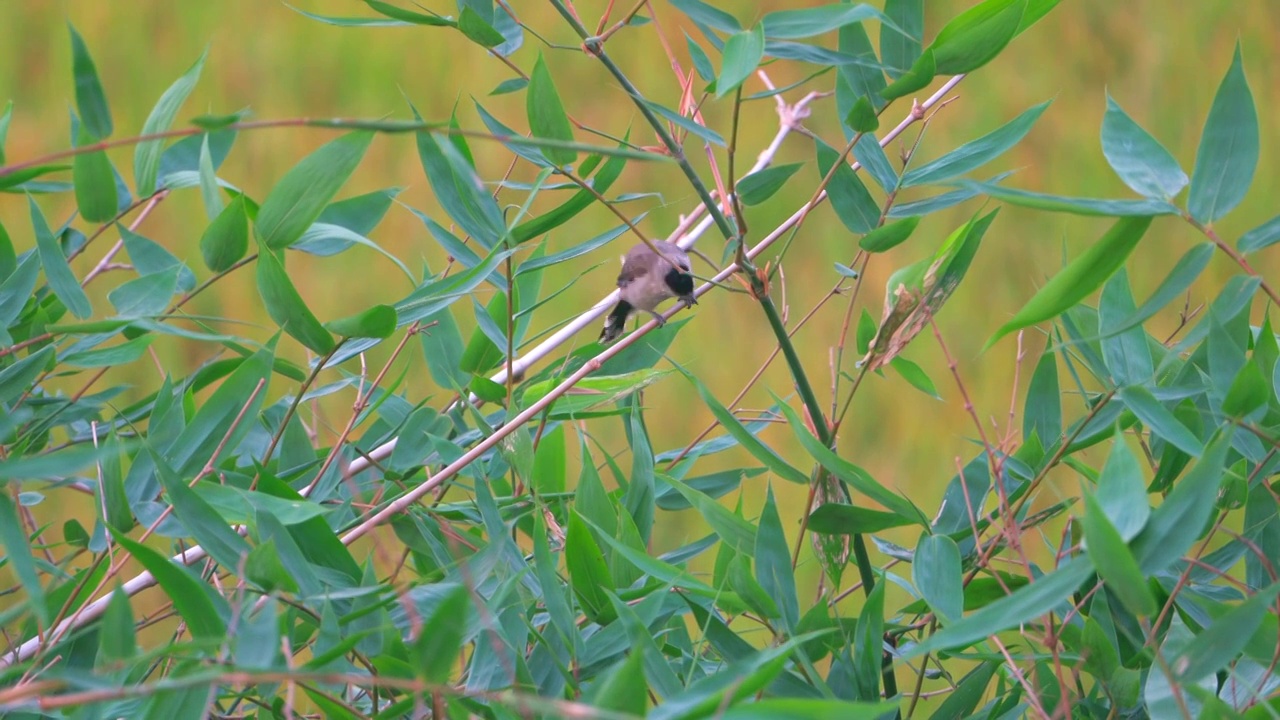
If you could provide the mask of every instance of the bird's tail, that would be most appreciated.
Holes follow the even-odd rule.
[[[611,343],[623,334],[626,321],[634,308],[625,300],[620,300],[606,319],[604,328],[599,338],[599,342],[606,345]]]

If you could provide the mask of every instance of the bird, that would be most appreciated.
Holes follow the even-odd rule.
[[[635,311],[643,310],[653,316],[660,325],[665,322],[663,316],[656,312],[656,307],[666,299],[677,298],[689,306],[697,304],[693,292],[694,288],[689,257],[686,252],[673,243],[657,240],[650,243],[641,242],[630,249],[622,259],[622,268],[617,280],[619,300],[606,319],[599,341],[607,345],[622,335],[627,320]]]

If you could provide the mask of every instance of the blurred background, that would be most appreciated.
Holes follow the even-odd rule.
[[[525,129],[523,93],[487,96],[512,70],[454,32],[439,28],[340,28],[309,20],[283,3],[245,0],[205,3],[140,0],[109,3],[0,1],[0,103],[15,103],[6,156],[16,163],[70,147],[68,109],[74,106],[67,21],[85,37],[105,86],[118,138],[137,133],[159,96],[209,46],[204,74],[177,119],[250,108],[255,119],[408,116],[406,97],[430,120],[446,120],[455,106],[463,127],[483,130],[473,100],[514,128]],[[1070,0],[1016,40],[996,61],[965,80],[924,137],[917,161],[926,161],[998,127],[1031,106],[1051,98],[1052,105],[1020,145],[976,176],[1016,169],[1009,186],[1068,195],[1132,197],[1105,164],[1097,136],[1108,92],[1191,171],[1201,126],[1238,40],[1261,119],[1262,161],[1247,200],[1217,227],[1228,242],[1277,213],[1276,115],[1280,26],[1271,0],[1177,3],[1160,0]],[[1006,429],[1013,392],[1020,393],[1045,342],[1042,335],[1028,331],[1019,381],[1012,336],[982,355],[981,346],[1062,264],[1100,237],[1110,221],[1002,209],[967,277],[938,319],[980,417]],[[841,432],[840,452],[932,514],[958,464],[974,456],[976,433],[935,339],[926,331],[905,353],[932,376],[943,402],[913,389],[895,374],[867,379]],[[723,402],[731,400],[775,345],[761,311],[744,295],[713,291],[697,308],[669,355],[698,374]],[[322,321],[399,299],[412,287],[386,259],[359,247],[333,259],[290,254],[289,274]],[[541,47],[570,114],[582,123],[647,144],[657,143],[630,102],[597,64],[572,49],[550,49],[528,34],[512,61],[527,72]],[[857,243],[825,205],[810,217],[784,261],[786,285],[775,288],[795,321],[839,280],[832,263],[850,263]],[[258,199],[300,158],[336,135],[322,130],[243,131],[218,174]],[[380,136],[340,198],[391,186],[406,188],[398,199],[448,225],[425,179],[410,136]],[[633,241],[624,235],[618,242],[548,272],[542,287],[550,293],[585,271],[576,285],[535,313],[534,330],[562,321],[612,290],[618,255]],[[622,206],[631,217],[646,209],[645,233],[662,238],[697,201],[672,164],[630,163],[612,193],[663,193]],[[982,205],[977,200],[926,218],[910,241],[871,262],[858,306],[879,318],[886,278],[896,269],[924,257]],[[705,427],[711,417],[683,380],[669,377],[644,394],[655,451],[681,446]],[[653,24],[618,33],[607,49],[647,96],[674,107],[680,95]],[[173,193],[138,230],[183,258],[205,278],[197,243],[207,223],[197,188]],[[1128,264],[1136,298],[1144,299],[1197,237],[1179,220],[1159,218]],[[445,254],[410,211],[395,205],[371,237],[414,269],[444,267]],[[777,159],[808,164],[781,193],[746,216],[757,238],[809,198],[817,181],[811,140],[793,134]],[[233,275],[187,307],[193,313],[254,321],[260,327],[239,330],[263,339],[272,333],[247,270]],[[830,351],[838,339],[847,305],[839,299],[826,306],[795,338],[821,399],[830,402]],[[156,343],[163,367],[139,363],[112,377],[143,392],[155,387],[162,371],[183,375],[207,359],[208,348],[169,341]],[[778,128],[772,99],[753,102],[743,117],[740,167],[751,163]],[[564,249],[617,225],[616,217],[595,207],[551,234],[549,250]],[[547,3],[518,3],[514,10],[549,42],[576,48],[577,40]],[[24,196],[0,194],[0,218],[21,252],[33,245]],[[667,2],[655,2],[660,26],[686,69],[690,67],[680,28],[696,33]],[[501,178],[511,157],[497,142],[470,141],[484,179]],[[768,389],[787,396],[793,387],[780,361],[741,404],[748,409],[769,406]],[[447,397],[432,383],[415,343],[406,390],[412,400]],[[835,146],[841,138],[833,100],[818,101],[806,126]],[[364,4],[347,0],[295,0],[300,9],[329,16],[371,16]],[[946,21],[972,4],[961,0],[926,2],[926,44]],[[1193,308],[1238,269],[1218,255],[1193,292]],[[784,2],[717,2],[748,25],[767,11],[800,6]],[[691,512],[659,521],[690,526],[656,538],[672,547],[702,533]],[[617,451],[626,449],[617,419],[587,422],[586,429]],[[70,193],[38,199],[51,222],[61,222],[74,208]],[[799,80],[813,68],[780,61],[767,69],[778,87]],[[694,474],[756,463],[732,451],[701,462]],[[784,518],[800,516],[805,489],[777,486]],[[764,437],[806,468],[784,428],[772,428]],[[704,106],[709,123],[728,134],[728,102]],[[794,103],[807,90],[830,90],[835,78],[829,74],[785,96]],[[329,405],[328,420],[341,426],[351,404],[346,396]],[[593,26],[606,2],[577,2],[578,13]],[[749,480],[746,513],[758,513],[763,483]],[[132,147],[110,153],[131,185]],[[453,306],[466,338],[475,323],[467,302]],[[1176,315],[1152,320],[1154,335],[1174,328]],[[1076,494],[1079,478],[1059,474],[1061,493]],[[708,233],[699,245],[719,259],[720,240]],[[899,102],[881,123],[894,126],[909,108]],[[916,531],[903,529],[884,536],[913,545]],[[105,244],[75,266],[82,274],[96,261]],[[425,1],[435,11],[454,14],[453,2]],[[1275,270],[1275,254],[1262,253],[1255,265]],[[370,353],[370,369],[388,354],[384,346]],[[1051,483],[1040,502],[1060,500]],[[848,352],[841,369],[852,372],[855,352]],[[579,346],[594,340],[595,330],[576,339]],[[533,179],[526,164],[513,177]],[[289,390],[279,377],[272,393]],[[754,77],[746,91],[764,89]],[[581,142],[603,142],[582,132]]]

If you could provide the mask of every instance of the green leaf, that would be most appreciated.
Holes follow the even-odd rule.
[[[299,14],[322,23],[340,27],[405,27],[413,24],[404,20],[384,18],[366,18],[362,17],[354,18],[329,16],[312,13],[302,10],[286,3],[285,5]]]
[[[661,476],[663,480],[676,489],[704,519],[707,523],[721,538],[727,546],[731,547],[740,554],[749,557],[753,557],[757,541],[757,531],[755,526],[717,502],[709,496],[690,487],[684,483],[668,476]]]
[[[727,579],[728,585],[743,601],[751,611],[768,620],[775,621],[780,618],[779,608],[774,599],[751,574],[750,567],[751,560],[744,555],[734,554],[728,565]]]
[[[19,316],[31,297],[36,285],[40,269],[40,261],[38,253],[28,253],[20,263],[0,283],[0,329],[9,328]]]
[[[868,96],[864,95],[858,97],[853,106],[845,118],[845,125],[855,133],[865,133],[874,132],[879,126],[879,120],[876,110]]]
[[[1101,137],[1103,152],[1108,162],[1124,183],[1139,194],[1152,199],[1172,200],[1187,184],[1189,180],[1175,158],[1154,138],[1129,117],[1124,111],[1108,94],[1107,105],[1102,124]]]
[[[810,514],[808,528],[812,532],[820,534],[841,535],[870,534],[897,527],[913,524],[914,520],[894,513],[875,510],[839,503],[825,503],[817,508]]]
[[[280,328],[317,354],[326,355],[336,347],[334,339],[309,309],[289,278],[280,259],[263,243],[257,262],[257,280],[258,290],[268,314]]]
[[[62,303],[78,318],[84,319],[92,315],[92,307],[78,280],[72,272],[59,244],[34,200],[28,195],[29,210],[39,257],[50,288]]]
[[[1059,603],[1069,598],[1094,572],[1093,564],[1079,557],[1025,586],[935,633],[922,642],[905,650],[903,658],[908,659],[941,650],[966,648],[989,636],[1031,621],[1050,611]]]
[[[628,426],[632,457],[631,477],[621,498],[622,507],[633,519],[639,535],[642,546],[650,541],[655,515],[655,498],[656,494],[653,453],[643,421],[640,405],[632,404]]]
[[[1115,332],[1113,328],[1126,321],[1136,309],[1130,289],[1126,270],[1122,266],[1105,285],[1100,298],[1098,316],[1104,362],[1114,382],[1118,386],[1148,382],[1154,375],[1154,365],[1146,333],[1141,327],[1135,327],[1123,332]]]
[[[155,448],[148,444],[147,448],[172,507],[174,515],[209,555],[227,570],[236,573],[250,549],[245,540],[230,527],[210,504],[206,502],[179,477]]]
[[[1243,253],[1253,252],[1270,246],[1280,241],[1280,215],[1277,215],[1261,225],[1245,233],[1238,241],[1237,248]]]
[[[187,292],[195,287],[196,279],[193,272],[179,259],[163,246],[130,230],[122,224],[116,224],[117,229],[136,271],[143,276],[158,273],[177,273],[177,288]]]
[[[362,235],[369,234],[381,222],[402,188],[391,187],[336,201],[327,206],[317,219],[317,224],[326,224],[343,228]]]
[[[588,698],[591,702],[592,712],[607,713],[611,715],[623,714],[639,717],[644,715],[648,699],[649,689],[645,678],[644,659],[645,652],[642,646],[631,648],[626,657],[607,671],[592,686]]]
[[[165,458],[181,476],[193,478],[223,444],[234,449],[253,428],[253,423],[237,422],[243,417],[254,417],[264,402],[271,376],[274,344],[263,348],[238,364],[234,371],[219,384],[214,392],[197,407],[178,436],[163,452]],[[136,458],[130,473],[130,481],[135,473],[150,466],[150,457],[144,454]],[[262,388],[255,393],[261,383]]]
[[[68,23],[72,48],[72,67],[75,86],[76,105],[84,127],[97,140],[102,140],[111,135],[113,130],[112,121],[104,91],[98,76],[94,63],[82,38],[73,26]]]
[[[19,517],[12,498],[7,489],[0,492],[0,539],[6,551],[6,557],[25,593],[25,603],[43,627],[49,624],[49,611],[44,599],[44,590],[40,580],[24,524]]]
[[[921,54],[924,25],[924,0],[887,0],[884,4],[884,14],[891,19],[893,26],[887,23],[882,24],[880,30],[880,46],[882,61],[890,78],[895,79],[901,76],[916,60]]]
[[[98,462],[101,478],[97,500],[101,518],[111,527],[124,531],[131,530],[135,523],[125,488],[120,447],[113,432],[107,442],[101,446],[106,452]]]
[[[1273,582],[1224,614],[1218,617],[1179,652],[1169,663],[1175,674],[1181,682],[1192,683],[1213,675],[1235,661],[1248,643],[1255,637],[1269,613],[1280,590],[1280,582]]]
[[[567,524],[564,557],[571,586],[585,614],[594,621],[603,624],[612,620],[614,615],[607,593],[613,589],[612,577],[604,557],[589,528],[576,510],[571,510]]]
[[[96,668],[101,670],[121,662],[132,659],[137,653],[135,622],[128,596],[123,590],[121,585],[118,581],[111,594],[99,625],[99,641]]]
[[[1259,125],[1254,101],[1243,70],[1241,48],[1238,41],[1232,62],[1216,94],[1204,127],[1193,171],[1187,207],[1193,218],[1206,225],[1213,223],[1239,204],[1251,184],[1259,158]]]
[[[252,583],[267,593],[283,592],[290,593],[297,593],[299,589],[298,583],[282,562],[279,551],[273,538],[268,538],[250,550],[245,561],[244,576]]]
[[[1098,501],[1087,491],[1084,495],[1085,513],[1082,523],[1088,553],[1102,579],[1129,611],[1142,618],[1150,618],[1158,609],[1155,599],[1134,556]]]
[[[784,10],[772,12],[765,15],[761,22],[765,36],[772,38],[787,39],[799,39],[823,34],[842,27],[869,19],[878,19],[889,25],[893,24],[882,12],[867,4],[837,3],[823,6],[796,10]]]
[[[658,115],[685,130],[709,143],[722,147],[726,146],[724,138],[718,133],[712,129],[700,124],[694,120],[655,102],[645,100],[645,105]]]
[[[1006,188],[988,182],[960,181],[956,185],[1015,205],[1054,212],[1063,212],[1088,216],[1125,217],[1170,215],[1179,214],[1179,209],[1164,200],[1117,200],[1067,197]]]
[[[23,191],[23,184],[48,174],[65,171],[73,167],[63,164],[43,164],[0,175],[0,191],[19,192]]]
[[[1017,33],[1027,4],[1027,0],[986,0],[957,16],[947,23],[938,34],[929,48],[935,58],[937,73],[953,75],[971,72],[981,67],[997,56]]]
[[[463,6],[460,12],[458,20],[458,29],[468,38],[485,48],[494,48],[504,43],[506,38],[501,33],[482,17],[469,4]]]
[[[903,174],[901,181],[902,187],[942,182],[969,172],[995,159],[1010,149],[1024,138],[1052,101],[1046,101],[1025,111],[1009,122],[984,136],[965,144],[941,157]]]
[[[753,29],[733,34],[725,41],[721,71],[716,83],[716,97],[720,98],[738,88],[758,67],[764,52],[764,34],[762,25],[756,25]]]
[[[793,163],[783,165],[768,167],[741,178],[735,185],[740,198],[743,203],[750,206],[758,205],[771,197],[802,167],[804,163]]]
[[[697,377],[677,365],[677,369],[694,385],[699,395],[718,421],[735,440],[754,457],[772,470],[777,476],[794,483],[807,485],[808,477],[801,471],[786,462],[769,447],[759,440],[726,408],[716,399]]]
[[[321,147],[307,156],[285,174],[263,202],[257,214],[255,226],[259,238],[268,249],[277,250],[290,246],[300,238],[350,176],[362,159],[373,137],[373,132],[361,131],[347,134]]]
[[[1041,356],[1033,373],[1023,410],[1023,438],[1029,438],[1034,434],[1046,445],[1051,445],[1062,435],[1062,412],[1057,367],[1056,355],[1050,345]]]
[[[391,336],[396,330],[398,317],[394,308],[386,305],[376,305],[360,313],[331,321],[323,325],[334,334],[344,337],[373,338],[384,339]]]
[[[137,359],[142,355],[155,339],[155,335],[144,335],[122,343],[109,347],[77,352],[63,356],[61,362],[71,366],[83,368],[101,368],[127,364]]]
[[[564,426],[560,425],[543,433],[534,451],[533,476],[535,483],[534,490],[541,494],[565,492],[567,475],[566,448]]]
[[[449,216],[466,232],[487,249],[492,249],[506,231],[501,212],[470,164],[447,138],[420,130],[416,135],[419,157],[437,201]]]
[[[163,314],[170,301],[177,291],[179,268],[173,268],[169,271],[149,274],[123,283],[108,293],[108,300],[116,309],[118,319],[149,317]]]
[[[859,355],[865,356],[870,348],[871,343],[874,339],[877,333],[878,328],[876,322],[865,307],[860,315],[856,333],[856,344]]]
[[[1139,534],[1150,516],[1150,509],[1147,499],[1147,492],[1141,469],[1135,456],[1122,439],[1115,439],[1111,452],[1098,478],[1095,499],[1123,542],[1128,542]]]
[[[495,96],[517,92],[524,89],[528,86],[529,81],[521,76],[516,78],[510,78],[500,83],[488,95]]]
[[[960,549],[950,537],[943,535],[928,535],[922,538],[915,551],[912,563],[912,580],[926,602],[944,624],[949,624],[960,619],[963,615],[964,589],[962,582]]]
[[[936,63],[932,49],[926,49],[915,61],[907,72],[900,75],[895,81],[891,83],[880,93],[883,98],[889,101],[912,94],[930,85],[937,73]]]
[[[51,361],[55,356],[54,346],[47,345],[3,369],[0,369],[0,404],[7,404],[28,391],[39,375],[52,367]],[[0,463],[0,469],[15,462],[38,460],[43,456],[27,456]]]
[[[942,400],[933,382],[919,365],[898,355],[890,361],[890,366],[905,380],[915,388],[935,399]]]
[[[446,683],[454,666],[458,664],[460,652],[467,629],[472,601],[469,589],[464,585],[454,585],[444,591],[430,617],[425,620],[413,645],[416,669],[420,678],[426,682],[437,685]]]
[[[220,273],[228,270],[244,257],[248,249],[249,237],[246,197],[240,193],[227,205],[221,211],[205,230],[200,239],[200,249],[204,262],[210,270]]]
[[[791,557],[784,530],[772,490],[769,485],[766,496],[766,502],[761,514],[754,552],[756,576],[759,584],[778,605],[784,628],[794,634],[799,624],[800,614],[794,572],[791,563]]]
[[[1150,215],[1119,219],[1103,237],[1056,275],[1037,292],[1012,319],[1003,325],[985,345],[984,350],[1009,333],[1054,317],[1078,303],[1103,284],[1123,264],[1151,223]]]
[[[193,65],[164,92],[142,127],[141,134],[145,136],[164,132],[170,129],[178,111],[198,82],[208,52],[207,48]],[[139,196],[148,197],[156,191],[156,183],[164,141],[160,139],[142,141],[135,147],[134,162],[135,183]]]
[[[854,657],[854,672],[853,683],[857,698],[865,700],[872,699],[879,700],[881,696],[880,687],[884,649],[884,601],[886,583],[883,572],[874,588],[868,595],[859,617],[853,649]]]
[[[1224,463],[1231,443],[1230,426],[1208,445],[1194,467],[1176,482],[1162,503],[1154,510],[1142,531],[1133,541],[1132,548],[1142,571],[1149,576],[1159,573],[1181,558],[1201,534],[1215,510],[1215,501],[1223,476]]]
[[[1171,444],[1189,455],[1199,457],[1203,451],[1203,447],[1197,437],[1181,422],[1144,386],[1137,385],[1120,389],[1119,398],[1129,410],[1131,410],[1153,435]]]
[[[817,168],[821,178],[825,178],[835,165],[835,170],[827,187],[828,197],[837,216],[847,229],[859,235],[869,233],[879,225],[880,208],[849,164],[842,159],[839,152],[819,140],[815,140],[817,163]]]
[[[719,498],[739,487],[744,480],[763,474],[767,469],[763,467],[753,467],[724,470],[686,479],[682,481],[688,486],[713,498]],[[656,498],[656,506],[664,510],[673,511],[688,509],[693,506],[673,487],[668,486],[658,491]]]
[[[192,125],[211,132],[225,129],[231,126],[243,121],[251,115],[248,107],[234,113],[213,115],[207,114],[194,117],[189,121]]]
[[[862,22],[841,27],[837,33],[837,48],[840,58],[817,58],[818,64],[836,65],[838,69],[836,85],[837,115],[848,118],[859,97],[866,97],[877,112],[883,109],[887,103],[881,94],[886,87],[883,69],[866,29]],[[854,133],[845,125],[844,132],[846,140],[852,139]]]
[[[883,149],[874,135],[865,133],[855,144],[853,154],[858,161],[885,193],[893,192],[899,185],[899,178]]]
[[[1207,677],[1194,684],[1180,682],[1176,674],[1161,671],[1147,673],[1145,683],[1142,688],[1141,705],[1147,711],[1148,717],[1159,718],[1192,717],[1197,718],[1225,718],[1231,716],[1226,714],[1200,713],[1203,706],[1202,698],[1212,698],[1219,685],[1216,677]],[[1167,629],[1162,629],[1159,648],[1155,650],[1163,659],[1178,657],[1194,638],[1181,613],[1171,613]],[[1134,703],[1138,700],[1136,690],[1130,690]],[[1139,681],[1135,678],[1128,682],[1136,685]]]
[[[364,0],[365,4],[375,11],[383,15],[412,24],[427,26],[444,27],[456,27],[457,23],[446,17],[413,12],[380,0]]]
[[[426,327],[419,333],[423,350],[432,379],[444,389],[459,390],[466,386],[469,380],[468,374],[460,369],[460,362],[463,352],[462,338],[455,319],[450,311],[445,309],[425,319],[424,325],[430,323],[431,327]]]
[[[975,717],[974,711],[979,703],[984,697],[991,679],[998,669],[1002,669],[1003,664],[986,660],[957,683],[953,691],[949,693],[931,717],[935,720],[943,720]],[[991,712],[998,713],[999,701],[1004,700],[1008,705],[1007,699],[1017,699],[1017,695],[996,698],[996,708]],[[1005,717],[1011,714],[1005,712]]]
[[[201,137],[201,143],[197,166],[199,186],[207,217],[211,220],[219,215],[224,206],[213,160],[208,133]]]
[[[44,479],[63,479],[81,472],[86,466],[91,465],[114,452],[118,452],[118,447],[88,447],[80,445],[73,445],[67,449],[59,451],[13,458],[0,462],[0,479],[29,481]],[[12,376],[7,372],[21,366],[16,364],[0,373],[0,400],[7,401],[26,388],[18,387],[16,394],[13,387],[7,387]],[[38,371],[43,369],[54,352],[51,345],[22,361],[34,360],[30,367]]]
[[[104,150],[78,154],[74,157],[72,171],[76,201],[81,216],[88,222],[104,222],[114,218],[118,209],[118,196],[111,164]],[[93,143],[82,126],[82,130],[78,145],[83,146]]]
[[[218,643],[225,642],[227,635],[227,627],[223,619],[228,609],[224,600],[186,570],[155,551],[129,538],[124,534],[112,528],[111,532],[117,542],[147,570],[151,573],[172,602],[175,609],[187,624],[188,630],[194,638]]]
[[[792,638],[777,646],[760,651],[749,651],[745,656],[712,674],[704,676],[688,685],[684,692],[666,699],[649,713],[648,720],[692,720],[726,715],[737,702],[749,708],[758,706],[758,701],[754,696],[775,680],[784,669],[790,656],[805,642],[810,641],[814,633]]]
[[[686,33],[685,34],[688,51],[695,70],[703,81],[709,83],[715,80],[715,72],[710,60],[706,53],[696,41]]]
[[[1245,420],[1257,410],[1266,406],[1271,389],[1267,377],[1256,362],[1247,362],[1236,375],[1222,403],[1221,412],[1228,416]]]
[[[726,33],[738,33],[742,28],[737,19],[731,15],[713,6],[699,0],[669,0],[670,4],[696,22]]]
[[[551,76],[540,52],[539,53],[530,76],[528,91],[526,95],[526,109],[531,132],[536,137],[573,143],[574,138],[571,125]],[[561,166],[573,163],[577,157],[575,150],[547,147],[542,150],[543,155],[550,161]]]

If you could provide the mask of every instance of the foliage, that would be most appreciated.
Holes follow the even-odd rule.
[[[516,73],[493,93],[525,93],[526,123],[514,130],[482,109],[484,131],[443,118],[256,120],[239,113],[175,122],[206,64],[204,54],[161,97],[136,136],[120,138],[90,47],[71,29],[74,148],[37,159],[3,154],[12,106],[0,118],[0,192],[24,205],[31,233],[0,230],[0,538],[12,586],[3,594],[0,709],[60,716],[291,716],[873,718],[927,711],[937,717],[1275,715],[1280,508],[1276,488],[1280,348],[1266,309],[1280,295],[1246,258],[1280,241],[1280,218],[1228,241],[1214,227],[1244,199],[1259,160],[1259,121],[1239,48],[1217,89],[1191,172],[1108,96],[1101,148],[1119,178],[1142,199],[1066,197],[968,178],[1031,133],[1047,102],[925,164],[914,155],[950,91],[1053,9],[1057,0],[984,0],[928,34],[921,0],[835,5],[770,13],[751,25],[701,0],[673,0],[659,11],[691,29],[676,108],[646,98],[608,53],[613,37],[662,30],[640,11],[606,13],[593,33],[570,5],[554,0],[563,27],[528,28],[501,3],[461,1],[454,16],[371,0],[363,17],[301,16],[339,26],[458,33]],[[538,342],[532,312],[558,293],[542,275],[610,242],[650,241],[610,187],[641,161],[678,164],[708,221],[670,237],[687,247],[714,226],[731,261],[699,295],[739,281],[758,307],[797,392],[753,419],[674,360],[690,321],[647,322],[613,347],[591,344],[534,368],[610,307],[604,302]],[[999,218],[982,207],[935,247],[920,247],[919,217],[981,197],[1036,210],[1116,218],[1096,242],[1076,254],[990,338],[987,348],[1034,328],[1047,340],[1007,426],[991,437],[946,343],[944,308]],[[979,449],[951,480],[939,508],[923,508],[837,450],[842,421],[867,377],[889,369],[915,389],[940,396],[930,373],[901,354],[927,329],[946,355]],[[395,188],[335,200],[374,142],[408,132],[445,218],[410,208],[453,261],[436,273],[392,259],[416,286],[398,301],[323,320],[309,306],[297,259],[380,249],[369,236],[397,201]],[[860,248],[831,278],[862,316],[836,340],[828,412],[795,348],[774,288],[790,242],[764,266],[755,261],[826,200]],[[747,222],[804,168],[764,156],[744,169],[738,139],[747,102],[775,102],[785,118],[834,112],[844,137],[814,140],[813,200],[769,233]],[[306,126],[339,131],[257,198],[218,174],[239,135]],[[560,62],[598,63],[632,100],[657,144],[643,145],[622,128],[587,128],[561,98]],[[673,409],[644,407],[642,391],[655,383],[681,383],[713,413],[721,432],[656,452],[647,428]],[[193,297],[249,264],[272,331],[257,337],[235,318],[195,316],[184,309]],[[1140,304],[1124,270],[1132,252],[1179,222],[1203,236]],[[168,195],[186,192],[205,206],[197,268],[142,232]],[[208,360],[193,374],[164,374],[152,387],[96,386],[112,370],[150,362],[155,343],[185,343]],[[1215,249],[1239,269],[1163,338],[1152,332],[1191,296]],[[918,259],[891,272],[878,322],[860,294],[868,266],[902,246]],[[710,534],[664,553],[653,550],[662,515],[693,511]],[[518,184],[473,159],[472,142],[499,142],[535,180]],[[835,103],[767,82],[773,64],[816,65],[802,89],[835,92]],[[404,392],[402,378],[424,365],[442,395],[433,400]],[[595,443],[603,422],[626,428],[629,462]],[[779,513],[778,494],[808,491],[800,527]],[[799,463],[761,431],[783,422],[807,459]],[[814,589],[795,572],[809,542],[824,575]],[[92,525],[55,508],[76,495],[93,498]],[[78,213],[49,222],[46,195],[73,195]],[[749,483],[766,487],[762,507],[720,501]],[[349,418],[333,427],[316,402],[351,397]],[[755,462],[716,470],[706,459],[736,446]],[[547,234],[562,227],[592,239],[550,253]],[[622,223],[607,229],[587,226],[583,212],[601,203]],[[876,533],[918,527],[915,547],[896,546]],[[382,343],[394,347],[382,369],[369,373],[364,354]],[[730,108],[726,127],[707,127],[702,105]],[[882,148],[915,131],[897,167]],[[1078,483],[1078,494],[1049,488],[1050,473]],[[160,612],[141,605],[153,585],[166,600]],[[133,148],[133,185],[114,167]],[[576,45],[543,40],[572,30]]]

